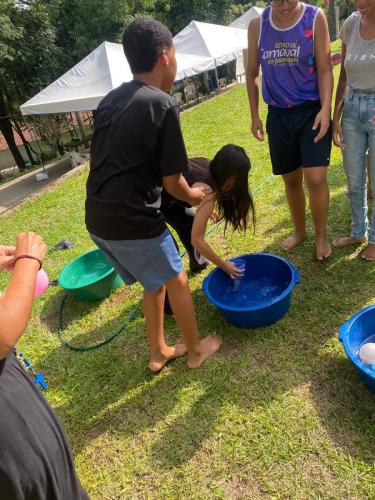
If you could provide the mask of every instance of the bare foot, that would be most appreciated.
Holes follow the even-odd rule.
[[[306,235],[304,234],[293,234],[293,235],[289,237],[283,241],[281,247],[282,245],[283,250],[287,251],[291,251],[303,241]]]
[[[332,245],[337,248],[342,248],[351,245],[359,245],[365,242],[366,241],[365,237],[364,239],[357,239],[351,236],[343,236],[336,239],[332,242]]]
[[[212,355],[219,350],[222,341],[221,337],[215,334],[212,334],[199,341],[199,344],[194,354],[188,354],[188,366],[193,369],[198,367],[207,359]]]
[[[361,258],[368,261],[375,261],[375,244],[371,244],[369,243],[366,247],[361,253]]]
[[[172,347],[168,346],[163,350],[163,352],[156,356],[150,359],[149,366],[149,370],[153,373],[160,371],[169,361],[179,357],[183,356],[187,353],[187,349],[185,344],[178,344]]]
[[[319,261],[323,261],[331,256],[332,250],[329,244],[326,240],[322,240],[324,241],[316,242],[316,260]]]

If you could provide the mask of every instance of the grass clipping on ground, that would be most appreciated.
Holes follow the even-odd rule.
[[[190,279],[201,334],[206,335],[215,329],[223,338],[223,349],[196,372],[188,370],[184,359],[177,360],[156,377],[145,371],[148,358],[144,320],[139,314],[127,330],[106,347],[86,354],[73,353],[62,347],[56,335],[58,308],[64,292],[58,287],[51,287],[45,295],[36,301],[28,329],[20,345],[37,368],[45,372],[49,387],[46,396],[64,422],[73,448],[80,477],[93,499],[144,498],[373,498],[375,494],[374,467],[375,445],[375,403],[346,357],[337,337],[339,327],[351,314],[374,301],[375,279],[374,266],[355,258],[351,250],[334,251],[331,261],[319,265],[313,262],[314,244],[310,214],[308,220],[309,238],[287,258],[301,271],[301,284],[295,289],[290,310],[284,319],[269,328],[247,331],[231,327],[205,299],[201,289],[202,278],[211,270]],[[68,236],[75,244],[75,250],[47,253],[45,268],[52,280],[64,264],[92,247],[84,226],[85,172],[67,180],[55,189],[1,218],[1,241],[11,243],[18,231],[29,229],[41,233],[49,247]],[[181,115],[189,155],[211,156],[225,143],[235,143],[243,146],[251,157],[250,185],[254,191],[271,173],[267,145],[252,140],[245,86],[240,86]],[[257,224],[255,233],[223,233],[221,227],[209,237],[217,251],[225,258],[248,252],[266,251],[282,254],[280,243],[292,230],[281,179],[276,178],[263,185],[256,194]],[[130,309],[140,298],[140,286],[122,288],[100,303],[80,303],[70,297],[66,302],[64,323],[67,338],[78,345],[102,340],[124,322]],[[350,216],[340,153],[333,149],[329,178],[332,196],[329,221],[330,238],[349,230]],[[173,319],[166,318],[167,339],[174,343],[179,336]],[[0,276],[0,289],[5,286],[7,275]]]

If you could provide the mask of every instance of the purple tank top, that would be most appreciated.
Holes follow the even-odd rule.
[[[318,7],[303,3],[303,14],[293,27],[286,29],[280,29],[273,24],[271,16],[271,7],[266,7],[261,16],[261,28],[259,40],[258,54],[262,70],[262,91],[265,102],[270,105],[283,108],[292,107],[307,101],[315,101],[320,99],[314,55],[314,34],[315,22],[318,11]]]

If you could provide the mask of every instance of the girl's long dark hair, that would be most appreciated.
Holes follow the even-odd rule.
[[[229,222],[235,230],[239,229],[245,231],[248,227],[249,213],[251,213],[252,224],[255,226],[255,211],[253,199],[249,190],[248,183],[248,176],[251,166],[250,160],[242,147],[232,144],[228,144],[219,150],[213,159],[210,164],[210,172],[215,185],[215,197],[220,217],[225,220],[225,231]],[[229,191],[223,189],[224,183],[234,177],[234,187]]]

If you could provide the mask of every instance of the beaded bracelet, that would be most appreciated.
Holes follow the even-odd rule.
[[[42,262],[39,258],[29,255],[25,254],[16,257],[13,262],[13,266],[15,266],[16,262],[20,259],[26,258],[34,260],[38,262],[40,267],[39,266],[39,271],[42,267]]]

